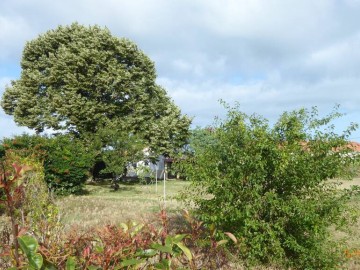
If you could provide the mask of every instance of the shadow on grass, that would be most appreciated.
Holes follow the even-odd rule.
[[[83,188],[84,189],[82,189],[74,194],[77,196],[84,196],[92,194],[91,193],[91,192]]]
[[[108,186],[110,185],[112,180],[110,179],[104,179],[106,180],[102,180],[90,181],[86,182],[86,185],[93,186],[100,186],[100,187],[104,186]]]
[[[124,182],[117,183],[117,187],[115,189],[115,186],[111,179],[104,179],[106,180],[96,181],[91,181],[87,182],[84,188],[75,195],[80,196],[93,195],[100,194],[104,194],[106,197],[106,194],[111,193],[131,192],[135,194],[140,193],[142,192],[136,190],[136,184],[139,184],[137,183],[122,183]]]
[[[131,192],[135,194],[139,194],[143,192],[142,191],[136,190],[135,186],[121,186],[116,190],[109,185],[109,192],[114,193],[120,193],[124,191],[129,192]]]

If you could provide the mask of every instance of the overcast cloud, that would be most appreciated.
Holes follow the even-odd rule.
[[[61,24],[70,24],[75,21],[87,25],[97,24],[108,27],[114,36],[131,38],[155,62],[158,74],[158,82],[167,89],[169,94],[184,113],[194,117],[194,125],[207,125],[212,123],[215,116],[224,116],[224,111],[218,101],[221,98],[230,103],[238,101],[245,112],[250,113],[255,112],[273,120],[283,111],[306,107],[317,106],[324,114],[330,112],[335,104],[341,104],[341,111],[348,115],[337,123],[339,132],[349,123],[360,121],[360,0],[304,0],[300,1],[282,0],[134,0],[68,0],[58,1],[36,0],[1,0],[0,5],[0,92],[2,93],[6,84],[20,76],[19,62],[25,42],[36,37],[40,34]],[[21,133],[27,129],[17,127],[10,116],[0,111],[0,137]],[[360,141],[360,131],[353,135],[354,140]]]

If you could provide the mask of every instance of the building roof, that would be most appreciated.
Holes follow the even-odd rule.
[[[354,151],[356,152],[360,152],[360,143],[356,142],[349,142],[348,147]]]

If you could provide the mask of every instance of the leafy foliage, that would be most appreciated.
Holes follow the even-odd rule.
[[[3,99],[3,106],[6,111],[14,115],[17,122],[41,132],[44,128],[63,129],[72,129],[77,132],[92,131],[96,130],[98,121],[104,116],[110,118],[118,116],[120,112],[122,116],[129,114],[134,106],[143,106],[137,99],[145,101],[150,99],[151,95],[157,90],[155,86],[155,71],[153,63],[130,40],[114,38],[110,32],[97,26],[87,27],[75,23],[70,26],[59,26],[56,30],[51,30],[26,44],[23,54],[21,65],[23,72],[20,80],[14,81],[11,87],[7,89]]]
[[[4,198],[1,198],[0,203],[5,204],[6,214],[10,217],[11,237],[2,237],[2,244],[0,252],[13,254],[16,267],[20,265],[19,245],[23,248],[21,241],[16,241],[17,237],[23,233],[25,228],[31,227],[33,235],[36,235],[43,243],[47,243],[49,231],[53,231],[57,223],[55,220],[57,213],[57,209],[51,200],[44,179],[44,174],[42,164],[32,156],[23,157],[19,155],[17,151],[11,150],[6,150],[5,155],[1,158],[0,177],[0,190],[5,194]],[[42,259],[41,255],[33,254],[31,249],[27,254],[33,265],[37,264]],[[3,225],[5,229],[7,225],[5,221]],[[36,267],[33,269],[41,269]]]
[[[326,269],[335,267],[339,260],[337,245],[328,241],[329,226],[346,223],[346,203],[350,195],[349,191],[339,191],[335,184],[326,180],[340,176],[349,176],[348,167],[358,159],[351,154],[351,150],[347,146],[347,138],[357,126],[353,125],[340,136],[335,133],[331,121],[341,115],[336,111],[323,118],[318,118],[316,108],[311,111],[301,110],[283,114],[274,126],[270,127],[268,121],[257,115],[248,116],[235,108],[229,108],[228,116],[225,121],[217,123],[208,134],[210,143],[197,145],[194,157],[190,157],[184,165],[187,177],[192,181],[193,192],[188,193],[188,199],[196,204],[198,216],[206,223],[213,224],[223,230],[233,232],[239,240],[240,255],[250,264],[261,262],[267,264],[281,264],[301,269]]]
[[[3,149],[12,149],[20,156],[25,159],[28,157],[32,157],[40,163],[44,168],[44,177],[49,189],[59,194],[67,194],[80,192],[84,183],[89,178],[89,170],[93,163],[95,152],[89,147],[84,146],[83,142],[68,135],[60,135],[53,137],[44,137],[37,135],[30,135],[25,134],[12,138],[5,138],[2,142]]]
[[[109,30],[96,26],[87,27],[76,23],[66,26],[61,26],[49,31],[26,44],[23,53],[21,64],[22,71],[21,76],[18,80],[12,81],[11,86],[7,86],[2,98],[1,105],[6,113],[14,116],[14,120],[19,124],[34,129],[39,133],[47,129],[64,130],[83,138],[94,136],[103,129],[115,128],[108,126],[109,122],[118,124],[115,129],[124,133],[140,135],[155,152],[164,153],[184,144],[187,136],[190,120],[187,116],[182,116],[179,109],[167,95],[165,90],[155,83],[156,75],[154,64],[135,44],[127,39],[112,36]],[[101,147],[106,146],[104,141]]]
[[[143,159],[143,155],[142,151],[146,145],[141,137],[135,134],[130,134],[122,129],[118,129],[119,126],[118,123],[112,122],[107,124],[107,126],[99,131],[97,137],[98,143],[102,143],[106,147],[102,147],[99,155],[106,165],[106,168],[101,172],[106,173],[112,173],[115,175],[120,176],[124,173],[126,165],[130,162],[134,162]]]
[[[215,141],[213,134],[214,132],[214,128],[212,127],[206,127],[204,128],[198,127],[195,128],[190,131],[189,142],[184,150],[187,155],[199,154],[202,150],[206,149],[207,144],[213,144]]]
[[[89,171],[94,159],[94,153],[88,150],[81,141],[66,135],[60,135],[47,140],[47,155],[44,162],[45,174],[45,178],[49,188],[59,194],[77,193],[81,191],[84,183],[89,177]]]
[[[18,237],[18,240],[20,247],[26,256],[28,260],[29,264],[31,270],[39,270],[42,268],[43,264],[43,258],[41,254],[37,252],[39,246],[36,240],[32,237],[25,235],[24,236]]]
[[[17,206],[22,203],[23,197],[23,183],[20,181],[22,174],[24,168],[16,163],[10,165],[9,159],[2,157],[0,166],[0,189],[3,193],[0,203],[5,205],[6,214],[10,217],[11,225],[11,234],[14,240],[18,235],[19,231],[18,224],[18,217],[16,211]],[[14,257],[15,265],[19,267],[19,255],[18,250],[19,246],[17,241],[14,241],[13,245],[14,247]],[[1,247],[2,250],[5,247]]]
[[[62,233],[60,238],[55,238],[46,244],[27,234],[18,237],[20,255],[18,265],[27,269],[63,269],[67,270],[78,269],[159,269],[167,270],[174,269],[227,269],[229,257],[224,253],[226,240],[216,241],[214,235],[216,230],[209,231],[186,212],[185,216],[188,228],[181,232],[177,231],[169,232],[169,220],[166,213],[163,209],[159,215],[162,224],[159,228],[151,223],[139,224],[134,222],[122,223],[118,226],[109,225],[84,231],[80,231],[74,228],[66,234]],[[0,258],[7,259],[11,258],[11,253],[2,253]],[[235,239],[233,235],[229,234],[231,239]]]

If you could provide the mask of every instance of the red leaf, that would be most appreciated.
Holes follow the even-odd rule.
[[[16,175],[20,175],[20,172],[22,168],[21,166],[15,163],[12,164],[12,165],[15,170],[16,174]]]
[[[89,247],[85,247],[82,253],[83,257],[85,257],[85,258],[89,257],[90,253],[90,247],[88,246]]]

